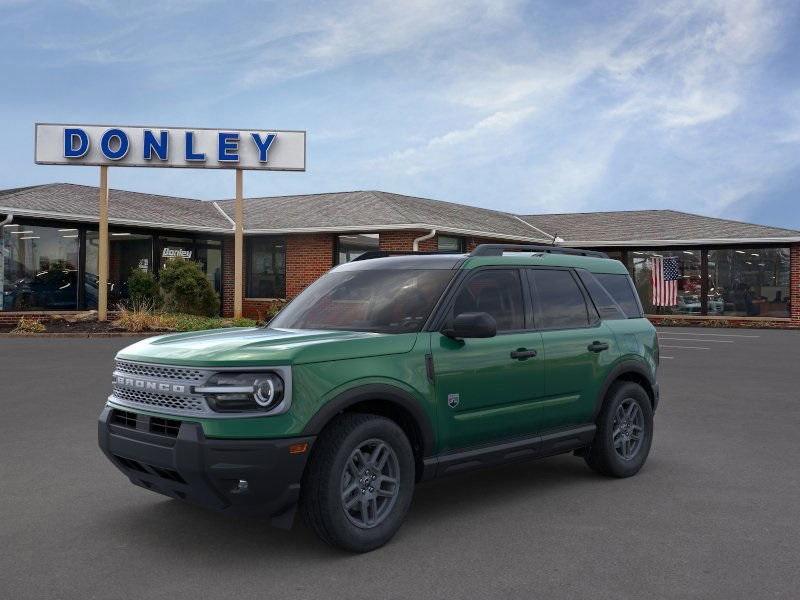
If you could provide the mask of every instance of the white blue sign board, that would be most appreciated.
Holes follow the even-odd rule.
[[[304,131],[257,130],[86,125],[37,123],[35,127],[35,163],[41,164],[95,166],[119,166],[238,169],[285,171],[304,171],[306,160],[306,135]]]

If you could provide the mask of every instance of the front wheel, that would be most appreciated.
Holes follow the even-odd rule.
[[[355,552],[366,552],[377,548],[388,542],[400,527],[410,506],[415,482],[415,461],[410,444],[402,429],[391,420],[376,415],[347,413],[336,418],[320,435],[303,478],[301,497],[301,509],[307,522],[321,539],[336,547]]]
[[[610,389],[598,418],[596,436],[585,455],[585,459],[590,468],[604,475],[621,478],[635,475],[644,464],[650,451],[653,435],[653,412],[649,396],[641,386],[632,382],[619,382]]]

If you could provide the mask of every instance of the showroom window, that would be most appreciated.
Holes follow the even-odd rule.
[[[4,310],[75,310],[78,306],[78,271],[80,242],[78,229],[67,227],[47,227],[19,224],[7,224],[2,227],[2,260],[0,264],[0,292],[2,299],[0,306]]]
[[[219,240],[197,240],[197,260],[216,293],[221,297],[222,291],[222,242]]]
[[[246,290],[248,298],[285,298],[285,241],[282,237],[267,237],[247,238],[247,285]]]
[[[790,294],[790,248],[716,248],[708,250],[708,314],[713,315],[757,317],[790,318],[789,300]]]
[[[451,236],[443,236],[439,235],[437,239],[437,246],[438,252],[445,253],[461,253],[465,251],[465,242],[464,238]]]
[[[337,239],[336,264],[343,264],[351,261],[367,252],[379,250],[379,234],[350,234],[348,235],[339,235]]]
[[[188,237],[169,237],[159,236],[160,248],[159,253],[160,267],[162,270],[168,261],[174,259],[197,261],[197,257],[195,249],[195,242],[194,238]]]
[[[635,285],[646,314],[671,314],[698,315],[702,314],[702,251],[698,249],[687,250],[638,250],[631,252]]]
[[[125,231],[112,230],[109,234],[108,306],[114,308],[129,298],[128,281],[133,271],[138,270],[153,273],[153,239],[151,235]],[[98,290],[98,270],[99,242],[98,231],[88,230],[85,235],[86,245],[84,264],[84,301],[87,308],[97,308]]]

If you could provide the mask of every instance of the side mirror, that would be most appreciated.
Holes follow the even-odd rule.
[[[487,338],[494,337],[497,332],[497,327],[495,319],[487,313],[483,312],[468,312],[457,315],[453,321],[452,327],[442,331],[442,334],[456,340],[468,338]]]

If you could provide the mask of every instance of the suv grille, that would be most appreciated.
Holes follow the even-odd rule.
[[[116,360],[115,369],[120,373],[169,380],[181,380],[199,382],[203,381],[207,377],[208,373],[200,369],[143,364],[120,360]]]
[[[206,405],[205,400],[201,397],[173,395],[144,391],[133,390],[114,385],[113,390],[113,395],[117,398],[138,404],[147,407],[153,407],[201,413],[206,412]]]

